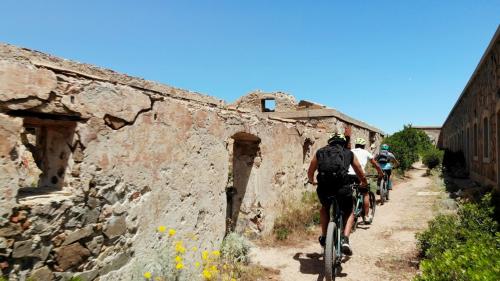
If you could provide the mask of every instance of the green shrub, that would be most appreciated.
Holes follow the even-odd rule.
[[[441,165],[443,158],[444,152],[434,147],[430,147],[427,151],[423,152],[422,159],[423,163],[431,170]]]
[[[493,209],[491,205],[491,195],[486,195],[479,204],[467,203],[460,206],[457,215],[440,215],[429,223],[429,229],[417,235],[418,245],[424,258],[421,264],[422,275],[416,277],[415,281],[468,280],[496,280],[500,274],[500,234],[498,230],[498,225],[493,219]]]

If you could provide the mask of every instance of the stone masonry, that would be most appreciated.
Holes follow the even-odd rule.
[[[144,268],[159,262],[156,258],[168,242],[155,232],[159,224],[176,229],[178,235],[195,235],[200,238],[192,243],[200,249],[217,249],[228,230],[237,231],[251,237],[256,237],[271,230],[282,203],[305,192],[306,169],[313,151],[326,144],[327,133],[351,128],[352,137],[365,136],[377,147],[383,135],[379,130],[337,112],[309,102],[296,103],[294,98],[282,93],[267,94],[266,98],[276,100],[275,108],[261,113],[262,96],[254,96],[260,106],[246,109],[240,104],[230,105],[211,97],[116,73],[112,71],[61,59],[37,52],[8,45],[0,46],[0,270],[12,280],[67,280],[74,275],[86,280],[140,280]]]
[[[473,74],[446,120],[443,126],[440,137],[440,146],[445,149],[463,153],[468,171],[472,179],[484,185],[500,186],[500,87],[500,26],[494,36]]]

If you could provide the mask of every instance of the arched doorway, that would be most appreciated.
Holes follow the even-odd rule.
[[[232,148],[228,147],[232,153],[232,157],[229,168],[227,195],[226,228],[227,232],[237,231],[238,232],[243,231],[247,222],[242,221],[240,217],[241,209],[247,191],[247,187],[252,183],[252,175],[260,164],[260,145],[261,141],[259,137],[245,132],[241,132],[234,134],[231,138]],[[255,160],[259,157],[259,161]]]

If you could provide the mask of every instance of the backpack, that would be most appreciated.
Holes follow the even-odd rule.
[[[376,158],[377,162],[382,164],[386,164],[390,162],[389,152],[385,150],[381,151],[380,152]]]
[[[351,164],[352,160],[352,152],[343,148],[342,146],[338,145],[331,146],[329,145],[317,151],[318,169],[318,174],[317,178],[319,184],[335,185],[336,187],[340,187],[346,184],[348,179],[348,170]]]

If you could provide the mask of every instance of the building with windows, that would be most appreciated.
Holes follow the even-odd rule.
[[[463,152],[467,171],[472,179],[484,185],[492,185],[498,187],[500,183],[500,153],[499,149],[500,133],[500,27],[499,27],[471,77],[443,125],[439,141],[440,147],[455,152]]]

